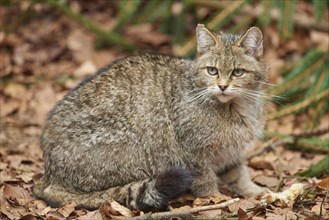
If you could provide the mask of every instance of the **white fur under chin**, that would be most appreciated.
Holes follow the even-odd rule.
[[[225,103],[229,101],[234,98],[232,95],[217,94],[216,96],[220,102]]]

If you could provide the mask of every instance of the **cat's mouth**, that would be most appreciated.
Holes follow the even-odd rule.
[[[216,96],[219,101],[225,103],[229,101],[235,97],[233,95],[222,92],[221,93],[217,93]]]

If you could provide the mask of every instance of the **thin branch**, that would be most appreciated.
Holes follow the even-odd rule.
[[[292,134],[292,136],[299,138],[301,137],[302,138],[307,138],[317,136],[319,136],[329,133],[329,127],[327,128],[323,128],[311,130],[301,132],[301,133]]]
[[[272,150],[278,146],[286,144],[290,144],[294,143],[294,139],[290,136],[289,136],[282,139],[276,140],[272,140],[263,147],[262,147],[258,150],[248,155],[247,158],[248,160],[252,158],[260,155],[264,153],[268,152]]]
[[[329,133],[329,128],[319,128],[321,129],[317,129],[306,131],[304,131],[299,133],[295,133],[287,135],[281,139],[274,138],[264,143],[262,147],[258,150],[249,154],[247,157],[248,160],[256,156],[258,156],[264,153],[268,152],[281,145],[298,143],[298,142],[300,138],[308,138],[312,137],[319,136]],[[314,147],[314,150],[322,150],[327,152],[325,148],[321,149],[317,147]],[[309,146],[308,146],[308,148],[313,148]]]
[[[218,204],[206,206],[197,207],[186,210],[175,210],[166,212],[152,213],[134,217],[128,218],[124,218],[120,217],[116,219],[127,220],[149,220],[162,219],[166,219],[174,217],[187,217],[192,215],[192,214],[204,211],[214,210],[224,208],[238,201],[239,201],[239,197],[231,200]]]

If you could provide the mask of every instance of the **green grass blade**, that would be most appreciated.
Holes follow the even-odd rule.
[[[317,21],[319,21],[323,19],[324,17],[325,12],[327,9],[329,1],[327,0],[313,0],[314,10],[315,17]]]
[[[240,10],[249,0],[235,0],[237,1],[232,1],[225,9],[221,11],[216,15],[208,20],[206,23],[208,28],[213,30],[217,30],[222,26],[228,22],[230,18]],[[174,51],[176,55],[183,56],[192,56],[195,52],[196,48],[195,41],[195,37],[191,37],[186,43],[186,44],[181,47],[175,51]]]
[[[271,21],[271,17],[270,15],[273,4],[272,0],[262,0],[261,2],[261,6],[263,10],[259,17],[260,24],[263,26],[264,26],[268,25]]]
[[[130,21],[132,17],[137,10],[141,2],[140,0],[132,0],[130,1],[120,1],[119,6],[119,15],[117,18],[117,20],[114,30],[118,31],[122,30],[123,26]]]
[[[298,175],[308,177],[318,177],[318,178],[325,175],[329,174],[329,155],[326,156],[326,157],[321,160],[316,164],[312,165],[311,167],[304,171],[298,174]]]
[[[181,3],[182,4],[182,8],[180,12],[177,13],[179,14],[174,14],[173,20],[174,18],[174,24],[175,24],[172,28],[172,40],[173,44],[179,44],[183,41],[184,37],[185,21],[185,13],[188,8],[190,3],[186,0]],[[177,4],[179,4],[178,2]]]
[[[269,91],[270,94],[279,95],[283,95],[285,96],[287,92],[288,91],[297,85],[307,77],[313,74],[313,71],[323,64],[324,58],[324,53],[316,50],[310,50],[304,57],[295,68],[286,75],[283,82],[274,87],[270,90]]]
[[[162,18],[161,25],[160,23],[159,31],[165,33],[169,33],[172,26],[172,23],[173,15],[171,11],[172,5],[173,5],[173,1],[171,0],[167,0],[163,6],[162,7],[163,12],[161,16]]]
[[[292,37],[292,33],[294,26],[294,20],[293,22],[294,17],[296,4],[296,0],[280,0],[278,1],[281,13],[280,19],[279,22],[279,26],[282,39],[287,39],[291,37]]]

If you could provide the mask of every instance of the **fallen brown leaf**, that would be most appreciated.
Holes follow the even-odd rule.
[[[315,213],[315,214],[319,216],[320,215],[321,207],[321,203],[317,203],[316,205],[312,207],[311,211]]]
[[[239,211],[237,210],[241,209],[245,211],[250,208],[254,207],[255,205],[254,203],[247,200],[241,200],[228,206],[229,211],[233,213]]]
[[[3,194],[4,198],[8,200],[9,202],[14,204],[17,205],[24,205],[30,201],[31,201],[32,198],[28,192],[23,188],[19,186],[16,186],[5,183],[4,186],[4,190]]]
[[[274,212],[275,214],[279,215],[285,219],[290,219],[294,220],[297,219],[295,220],[299,219],[297,217],[291,209],[292,208],[281,208],[279,209],[275,209]]]
[[[218,194],[211,196],[210,195],[211,202],[214,202],[212,203],[217,204],[222,202],[227,201],[231,199],[230,197],[225,195],[221,193],[218,193]]]
[[[84,78],[89,75],[94,74],[97,70],[97,69],[93,62],[89,60],[83,63],[77,68],[73,74],[75,76],[79,78]]]
[[[273,170],[273,168],[272,164],[268,161],[267,161],[260,157],[255,157],[250,160],[248,165],[253,168],[258,169],[264,169]]]
[[[16,100],[11,100],[7,102],[6,102],[2,99],[0,99],[0,107],[1,105],[0,117],[4,117],[9,115],[14,112],[18,110],[20,105],[20,102]]]
[[[263,217],[261,216],[265,216],[266,212],[266,208],[263,206],[258,206],[254,208],[253,209],[252,211],[254,216],[253,218],[256,216]]]
[[[48,212],[46,216],[47,220],[62,220],[64,217],[57,211],[50,211],[52,212]]]
[[[36,220],[37,218],[31,214],[27,214],[29,215],[26,215],[19,219],[20,220]]]
[[[54,210],[52,208],[48,206],[49,207],[44,208],[40,208],[36,210],[35,209],[36,214],[41,215],[39,216],[44,216],[48,214],[50,212]]]
[[[109,218],[112,218],[112,216],[116,216],[120,215],[120,213],[114,209],[113,208],[110,204],[111,203],[105,202],[107,203],[104,203],[100,206],[99,211],[105,216]]]
[[[78,218],[76,219],[81,220],[103,220],[102,214],[101,214],[99,210],[95,210],[97,211],[93,211],[89,212],[85,215],[81,216]]]
[[[63,216],[67,218],[75,209],[75,207],[78,205],[74,202],[71,202],[64,205],[64,206],[59,209],[58,210],[59,213],[63,215]]]
[[[7,95],[11,97],[19,100],[25,97],[26,93],[27,93],[27,89],[22,84],[14,83],[10,83],[9,85],[5,87],[4,92]]]
[[[258,176],[253,179],[254,181],[255,182],[263,186],[270,187],[268,188],[275,187],[277,185],[278,179],[276,177],[272,177],[263,175],[259,175],[261,176]]]
[[[329,184],[329,176],[324,178],[319,182],[317,184],[318,187],[326,190],[327,188],[328,190]]]
[[[211,198],[209,197],[199,197],[201,198],[196,198],[193,202],[193,207],[200,206],[209,205],[211,201]]]
[[[110,204],[113,209],[118,212],[122,215],[126,217],[132,217],[133,215],[132,211],[124,206],[123,206],[117,202],[115,201],[111,201]]]
[[[173,209],[176,210],[187,210],[191,209],[191,207],[187,205],[183,206]]]
[[[17,176],[17,178],[23,179],[22,180],[26,183],[27,183],[31,182],[34,175],[34,173],[30,172],[25,172],[27,173],[22,173],[22,174]]]
[[[1,213],[3,213],[7,218],[11,219],[15,219],[16,217],[13,213],[5,208],[5,204],[2,200],[1,202],[0,209]]]
[[[247,215],[247,214],[243,209],[239,208],[238,211],[238,220],[251,220],[252,218]]]

